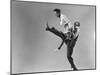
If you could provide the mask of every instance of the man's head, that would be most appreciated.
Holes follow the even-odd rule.
[[[76,21],[75,23],[74,21],[74,28],[79,28],[80,26],[80,22]]]
[[[60,18],[61,10],[57,8],[52,11],[54,11],[56,16]]]

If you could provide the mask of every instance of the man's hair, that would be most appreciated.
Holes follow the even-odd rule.
[[[80,22],[76,21],[75,23],[74,21],[74,25],[80,27]]]
[[[53,10],[53,11],[57,13],[61,13],[61,10],[57,8]]]

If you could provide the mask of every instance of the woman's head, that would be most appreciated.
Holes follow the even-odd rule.
[[[60,17],[61,11],[61,10],[57,8],[52,11],[54,11],[56,16],[59,17]]]
[[[74,28],[79,28],[80,26],[80,22],[76,21],[75,23],[74,21]]]

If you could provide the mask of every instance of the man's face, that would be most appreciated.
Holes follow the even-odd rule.
[[[60,14],[56,12],[54,12],[55,16],[59,17]]]

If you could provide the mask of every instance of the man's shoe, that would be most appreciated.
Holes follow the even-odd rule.
[[[47,28],[46,26],[46,31],[48,31],[50,29],[48,25],[48,23],[46,24]]]

